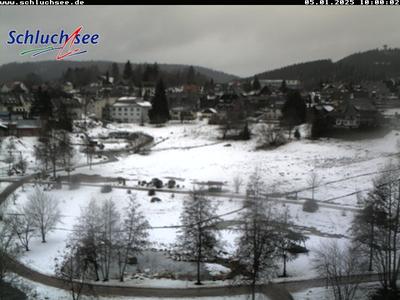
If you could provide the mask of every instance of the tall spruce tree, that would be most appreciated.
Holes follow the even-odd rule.
[[[284,93],[288,92],[287,83],[286,85],[286,80],[283,80],[281,84],[280,90],[283,94]]]
[[[120,78],[120,74],[119,67],[117,63],[112,63],[111,68],[111,73],[110,71],[111,77],[113,77],[114,78],[114,82],[117,82]]]
[[[30,115],[33,116],[39,116],[42,121],[48,121],[52,116],[52,112],[53,112],[52,108],[51,97],[48,91],[49,90],[46,90],[41,87],[40,87],[34,95],[34,100],[30,110]]]
[[[155,95],[152,100],[152,107],[149,112],[149,116],[151,123],[158,124],[164,123],[168,121],[170,119],[169,108],[164,85],[164,84],[161,78],[156,85]]]
[[[129,60],[128,60],[124,67],[123,76],[123,78],[127,80],[132,78],[133,73],[131,64]]]
[[[261,87],[259,80],[257,76],[254,76],[253,82],[252,85],[252,89],[255,90],[259,90]]]
[[[188,84],[195,84],[195,71],[193,66],[190,66],[188,69],[187,73],[186,82]]]
[[[282,119],[283,125],[287,126],[289,133],[289,137],[294,126],[298,125],[304,122],[306,118],[306,105],[304,100],[298,91],[292,91],[287,94],[286,100],[282,108]]]

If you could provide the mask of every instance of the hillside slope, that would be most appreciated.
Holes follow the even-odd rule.
[[[330,59],[314,61],[296,64],[277,69],[256,74],[261,79],[297,79],[302,81],[306,87],[311,87],[316,85],[322,81],[333,80],[342,80],[358,82],[364,80],[383,80],[395,77],[400,77],[400,49],[389,49],[385,50],[379,49],[375,49],[350,55],[336,62],[332,62]]]
[[[101,72],[105,72],[110,69],[112,62],[108,61],[57,61],[41,61],[35,62],[11,63],[5,64],[0,66],[0,82],[5,82],[15,80],[23,80],[27,74],[34,73],[40,76],[44,80],[54,80],[59,79],[64,72],[69,68],[85,68],[96,65]],[[196,71],[217,83],[225,83],[238,78],[237,76],[218,71],[212,69],[199,66],[194,66]],[[160,70],[168,72],[175,72],[179,71],[183,72],[187,71],[188,65],[174,64],[159,64]],[[123,70],[124,63],[119,63],[120,70]],[[136,64],[132,63],[134,68]]]

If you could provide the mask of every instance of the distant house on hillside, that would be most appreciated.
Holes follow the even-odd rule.
[[[356,99],[349,99],[345,102],[338,108],[335,120],[334,126],[337,128],[363,128],[378,127],[380,120],[380,115],[375,105],[371,99],[365,98],[360,98]]]
[[[19,119],[15,120],[11,120],[7,121],[3,120],[0,120],[0,136],[15,136],[19,137],[30,136],[38,136],[40,133],[42,126],[40,120],[28,120]]]
[[[142,99],[144,98],[134,97],[120,97],[115,103],[110,106],[110,116],[111,120],[119,122],[132,123],[144,123],[149,121],[148,113],[151,108],[151,103]]]
[[[172,120],[178,120],[182,122],[185,121],[191,121],[196,119],[197,118],[197,114],[196,112],[185,107],[175,107],[170,110],[170,116]]]
[[[212,108],[205,108],[207,109],[203,109],[200,114],[201,116],[201,118],[211,118],[212,116],[217,114],[218,113],[216,109]]]
[[[282,86],[282,82],[285,81],[286,85],[287,88],[292,89],[299,89],[301,86],[301,82],[298,80],[292,80],[274,79],[260,79],[259,81],[262,89],[266,86],[269,88],[274,89],[278,89]]]
[[[149,99],[155,96],[156,84],[155,82],[142,82],[142,84],[140,88],[140,96],[146,99]]]
[[[282,112],[280,108],[273,106],[275,105],[270,105],[272,106],[267,107],[262,110],[262,114],[257,118],[259,122],[267,124],[275,125],[279,125],[280,121],[282,117]]]

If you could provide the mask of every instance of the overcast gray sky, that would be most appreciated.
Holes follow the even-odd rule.
[[[351,53],[380,47],[384,44],[394,47],[400,47],[400,7],[317,7],[295,6],[134,6],[28,7],[4,7],[0,8],[0,34],[3,44],[0,51],[0,64],[16,61],[31,61],[41,59],[54,59],[55,53],[50,53],[34,58],[19,56],[19,52],[28,46],[6,45],[9,30],[24,31],[28,29],[32,31],[39,29],[45,33],[54,33],[62,30],[71,31],[79,25],[84,25],[84,33],[100,33],[99,45],[89,47],[89,52],[74,58],[78,60],[105,60],[143,62],[179,63],[205,66],[241,76],[248,76],[256,73],[294,63],[326,58],[337,60]]]

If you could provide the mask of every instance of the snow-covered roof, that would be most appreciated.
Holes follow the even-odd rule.
[[[324,111],[331,112],[334,110],[334,107],[330,105],[323,105],[323,108],[326,110]]]
[[[151,107],[151,103],[147,101],[142,101],[134,100],[137,99],[142,99],[140,98],[131,97],[135,99],[124,99],[122,101],[121,98],[116,101],[112,106],[115,107],[125,107],[134,106],[147,107]],[[124,98],[129,98],[127,97],[121,97]]]
[[[134,101],[139,98],[131,96],[130,96],[126,96],[122,97],[118,98],[117,102],[118,101]]]
[[[382,111],[382,114],[386,116],[390,116],[398,114],[400,114],[400,108],[393,108],[389,109],[384,109],[386,110]]]
[[[206,108],[208,109],[204,109],[202,112],[202,113],[206,113],[210,112],[216,114],[217,113],[216,109],[212,108]]]
[[[139,106],[144,107],[150,107],[152,106],[150,102],[146,101],[138,101],[140,102],[136,102]]]

